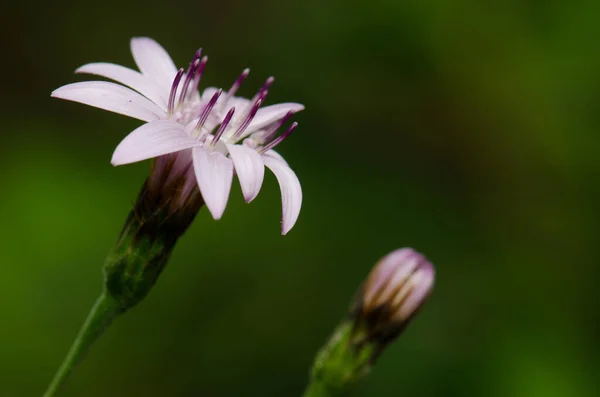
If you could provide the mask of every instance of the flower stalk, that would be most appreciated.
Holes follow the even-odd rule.
[[[104,268],[104,290],[94,305],[67,355],[43,397],[53,397],[67,379],[74,367],[80,362],[94,342],[108,327],[117,316],[132,308],[144,299],[151,289],[164,269],[177,240],[189,227],[203,203],[200,193],[195,185],[189,191],[185,189],[186,181],[183,173],[178,173],[173,177],[176,158],[165,158],[155,162],[150,178],[144,183],[133,209],[130,213],[115,246],[108,255]]]
[[[43,396],[44,397],[53,397],[68,377],[72,370],[83,358],[93,343],[104,331],[109,326],[120,311],[120,307],[117,301],[109,295],[103,292],[95,303],[68,353]]]
[[[371,359],[374,347],[373,345],[361,343],[357,344],[355,331],[351,321],[344,321],[338,327],[331,338],[324,347],[317,355],[313,367],[309,384],[303,397],[334,397],[343,395],[349,389],[370,370]]]

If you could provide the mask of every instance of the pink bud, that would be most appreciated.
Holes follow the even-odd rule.
[[[434,284],[435,272],[433,265],[421,254],[410,248],[403,248],[392,252],[383,258],[375,265],[361,289],[351,311],[351,316],[355,323],[355,329],[358,340],[375,343],[377,355],[390,342],[397,337],[421,307],[431,292]]]

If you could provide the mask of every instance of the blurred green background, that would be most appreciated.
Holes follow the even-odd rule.
[[[354,396],[462,396],[511,397],[598,396],[600,363],[597,225],[600,220],[600,138],[600,3],[596,1],[424,1],[360,0],[131,2],[108,0],[100,2],[11,2],[3,5],[2,63],[0,239],[3,253],[0,281],[0,397],[40,396],[52,377],[101,288],[101,266],[148,171],[148,162],[114,169],[109,163],[114,146],[140,122],[86,106],[49,98],[52,89],[88,78],[72,75],[75,68],[88,62],[109,61],[133,67],[128,45],[130,37],[144,35],[158,39],[178,65],[186,65],[199,46],[211,57],[202,83],[227,87],[246,65],[253,70],[241,93],[250,97],[269,74],[277,77],[268,102],[293,101],[305,103],[307,110],[296,117],[301,127],[279,148],[301,179],[305,200],[299,222],[286,238],[279,235],[280,204],[278,185],[270,173],[256,202],[245,204],[236,180],[224,219],[215,223],[204,209],[176,249],[170,264],[147,300],[115,322],[76,371],[60,396],[300,396],[314,355],[344,313],[352,295],[377,259],[397,247],[411,246],[425,253],[438,268],[436,291],[422,313],[399,340],[385,352],[370,377],[354,392]]]

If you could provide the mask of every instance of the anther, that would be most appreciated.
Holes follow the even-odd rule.
[[[275,80],[273,76],[270,76],[263,84],[259,90],[252,99],[252,103],[253,102],[259,99],[264,102],[265,99],[268,93],[268,91],[271,86],[274,82]]]
[[[226,95],[226,100],[224,101],[224,105],[232,96],[234,96],[237,91],[240,87],[244,80],[248,77],[250,70],[247,68],[243,70],[243,71],[238,77],[229,90]]]
[[[236,131],[233,136],[233,140],[236,141],[241,137],[243,133],[256,115],[259,109],[262,104],[262,100],[258,99],[251,108],[242,122],[238,127]]]
[[[189,85],[190,85],[193,76],[200,63],[200,59],[196,58],[190,64],[190,65],[186,74],[186,76],[179,97],[178,104],[182,104],[187,94]]]
[[[284,140],[295,130],[299,123],[295,122],[290,125],[290,126],[283,134],[276,138],[266,145],[262,147],[259,151],[260,153],[264,153],[269,150],[273,148],[279,144]]]
[[[215,146],[221,137],[223,133],[229,124],[233,116],[235,111],[235,107],[232,107],[227,114],[213,138],[212,142],[212,146]]]
[[[177,91],[178,87],[184,72],[184,68],[180,68],[177,74],[174,79],[171,89],[168,102],[168,111],[170,115],[174,110],[175,98]]]
[[[276,79],[272,76],[270,76],[265,82],[259,91],[259,96],[263,96],[263,92],[264,94],[265,97],[266,95],[266,93],[274,82],[275,80]]]
[[[222,93],[222,92],[221,88],[219,90],[215,92],[208,103],[203,109],[201,113],[197,124],[195,128],[196,130],[200,130],[204,125],[210,113],[214,107]]]
[[[207,62],[208,58],[209,57],[205,56],[200,60],[200,63],[198,67],[195,72],[194,79],[191,92],[197,91],[201,78],[203,72]]]
[[[282,127],[282,125],[295,113],[292,111],[288,111],[280,120],[272,125],[262,136],[264,136],[264,140],[265,142],[271,140],[274,136],[277,130]]]

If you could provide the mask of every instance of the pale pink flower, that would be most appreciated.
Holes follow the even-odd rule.
[[[366,317],[371,313],[377,313],[383,309],[389,316],[389,322],[398,325],[405,325],[420,308],[432,290],[435,277],[435,269],[425,256],[410,248],[403,248],[394,251],[380,260],[370,273],[364,287],[364,294],[362,300],[361,309]]]
[[[187,70],[177,69],[166,50],[151,38],[132,38],[131,51],[140,72],[112,63],[91,63],[77,69],[75,73],[89,73],[113,80],[123,85],[105,81],[78,82],[61,87],[52,92],[51,96],[85,104],[129,116],[147,122],[132,132],[117,146],[111,161],[116,166],[157,157],[156,165],[167,164],[186,178],[186,189],[194,188],[193,184],[197,183],[205,203],[215,220],[221,217],[227,204],[234,172],[237,174],[245,200],[250,203],[257,195],[262,185],[265,165],[275,174],[281,189],[283,210],[282,223],[282,234],[286,234],[297,221],[302,201],[302,191],[298,178],[283,158],[272,149],[284,140],[296,127],[298,123],[293,123],[279,136],[278,131],[291,115],[304,109],[303,104],[285,103],[261,107],[274,80],[271,76],[252,99],[234,96],[250,70],[244,70],[228,91],[210,87],[199,93],[198,86],[208,58],[197,52]]]

